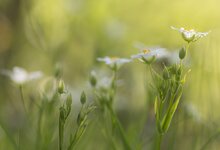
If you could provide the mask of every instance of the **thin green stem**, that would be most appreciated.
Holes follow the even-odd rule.
[[[217,132],[209,138],[207,142],[201,147],[201,150],[205,150],[209,144],[217,138],[220,134],[220,130]]]
[[[28,114],[25,104],[24,96],[23,91],[23,86],[21,85],[19,85],[19,89],[22,102],[24,109],[25,113]]]
[[[159,134],[157,138],[156,149],[156,150],[160,150],[161,149],[161,145],[163,136],[162,134]]]
[[[186,58],[187,56],[187,55],[189,48],[191,44],[192,43],[188,43],[186,47]]]
[[[114,112],[111,106],[108,106],[108,109],[111,114],[112,118],[113,119],[115,124],[119,131],[119,133],[121,137],[125,150],[131,150],[131,148],[125,134],[125,132],[120,122],[119,121],[117,116]]]
[[[36,150],[38,150],[40,148],[41,142],[41,126],[43,114],[43,106],[44,108],[43,104],[43,100],[42,102],[42,106],[40,108],[38,118],[37,126],[37,130],[36,145]]]
[[[78,143],[85,131],[86,130],[85,125],[83,122],[77,129],[75,133],[74,137],[70,143],[70,144],[67,149],[68,150],[72,150],[77,143]]]
[[[18,150],[18,145],[17,145],[15,140],[13,138],[9,131],[4,127],[2,122],[0,120],[0,127],[5,133],[12,145],[13,145],[14,149]]]
[[[59,120],[59,150],[62,150],[63,143],[64,131],[64,124],[65,124],[61,118]]]

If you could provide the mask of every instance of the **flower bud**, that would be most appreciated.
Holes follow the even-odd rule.
[[[184,59],[186,55],[186,49],[184,47],[180,49],[182,50],[179,51],[179,57],[180,59]]]
[[[91,86],[95,87],[97,83],[96,75],[94,71],[92,71],[90,75],[90,82]]]
[[[71,107],[72,103],[72,95],[70,93],[67,97],[66,101],[66,105],[69,107]]]
[[[62,71],[63,73],[61,65],[58,63],[55,65],[54,71],[54,75],[56,78],[60,78],[62,75]]]
[[[63,81],[61,79],[58,84],[58,92],[59,94],[63,94],[64,92],[64,90],[65,86]]]
[[[82,105],[85,104],[87,98],[85,93],[84,90],[81,94],[81,96],[80,100]]]

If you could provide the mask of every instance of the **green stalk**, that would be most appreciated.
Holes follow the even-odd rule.
[[[41,126],[43,114],[43,107],[45,106],[42,105],[40,108],[39,113],[37,125],[37,131],[36,146],[36,150],[38,150],[41,144]],[[42,103],[43,104],[43,100]]]
[[[0,120],[0,127],[5,133],[8,139],[12,145],[13,145],[14,149],[18,150],[19,149],[17,144],[16,143],[16,142],[13,138],[9,131],[4,127],[2,122]]]
[[[64,121],[61,112],[62,114],[62,110],[60,110],[59,124],[59,150],[62,150],[63,143],[64,131],[65,119]]]
[[[83,126],[79,126],[81,127],[78,127],[74,137],[67,149],[68,150],[72,150],[77,143],[81,138],[85,131],[85,128]]]
[[[25,104],[24,96],[23,91],[23,86],[21,85],[19,85],[19,89],[22,102],[24,109],[25,113],[28,114]]]
[[[125,150],[131,150],[131,148],[125,134],[125,132],[122,126],[113,110],[111,106],[107,105],[109,106],[107,107],[111,115],[112,119],[113,121],[114,119],[114,122],[119,131],[119,133],[121,137],[121,139],[123,143]]]
[[[208,139],[206,143],[202,146],[200,150],[205,150],[210,143],[217,139],[217,138],[220,134],[220,130],[218,131]]]
[[[161,149],[161,145],[163,136],[162,134],[159,134],[157,138],[156,149],[156,150],[160,150]]]

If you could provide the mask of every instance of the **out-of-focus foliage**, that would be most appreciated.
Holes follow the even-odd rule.
[[[177,116],[174,125],[174,131],[170,133],[164,143],[167,149],[182,147],[182,149],[194,149],[199,148],[213,135],[218,132],[219,127],[220,83],[220,53],[219,49],[220,45],[220,13],[218,0],[172,0],[168,1],[162,0],[79,0],[0,0],[0,70],[7,68],[10,69],[14,66],[21,66],[30,71],[35,70],[42,70],[46,77],[37,83],[27,84],[25,93],[31,93],[28,98],[33,96],[31,94],[40,96],[42,89],[46,86],[50,87],[49,83],[53,84],[51,77],[54,73],[57,64],[61,65],[63,69],[63,77],[69,87],[72,91],[73,97],[78,98],[81,90],[87,88],[89,73],[92,69],[98,70],[105,70],[99,74],[108,74],[108,72],[97,63],[96,58],[108,55],[113,56],[130,57],[131,54],[137,53],[138,49],[134,47],[135,43],[142,42],[148,45],[158,45],[169,48],[171,51],[175,51],[184,43],[181,38],[174,31],[170,30],[170,26],[193,28],[199,31],[212,31],[209,36],[197,42],[197,44],[192,44],[189,53],[190,57],[189,64],[192,69],[185,88],[181,106],[184,112]],[[121,94],[118,99],[115,106],[118,110],[119,115],[128,130],[130,136],[132,136],[135,129],[140,128],[140,125],[136,125],[126,126],[127,122],[136,122],[136,119],[142,120],[145,108],[151,106],[150,96],[145,96],[145,90],[150,86],[143,83],[144,79],[150,80],[150,77],[144,76],[148,70],[141,65],[134,63],[128,65],[121,70],[119,77],[123,79],[123,85],[119,89]],[[23,116],[18,113],[21,106],[20,101],[16,99],[18,94],[17,88],[4,76],[0,76],[0,121],[8,125],[7,128],[16,130],[16,125],[23,126],[22,118]],[[153,122],[153,114],[148,114],[149,118],[144,132],[151,135],[154,129]],[[0,145],[5,142],[4,138],[6,134],[0,128]],[[85,146],[86,142],[92,135],[86,137],[79,147],[85,149],[91,149]],[[216,149],[219,145],[216,138],[209,148]],[[93,149],[95,145],[93,139],[90,144]],[[95,128],[95,124],[91,128],[88,134]],[[97,139],[101,141],[100,135],[97,133]],[[149,140],[144,142],[148,143],[152,137],[147,136]],[[101,143],[100,147],[105,144]]]

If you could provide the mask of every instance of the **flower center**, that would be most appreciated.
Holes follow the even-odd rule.
[[[114,61],[120,58],[117,57],[112,57],[110,58],[113,62]]]
[[[150,53],[150,50],[149,49],[145,49],[144,48],[143,53],[146,54]]]

